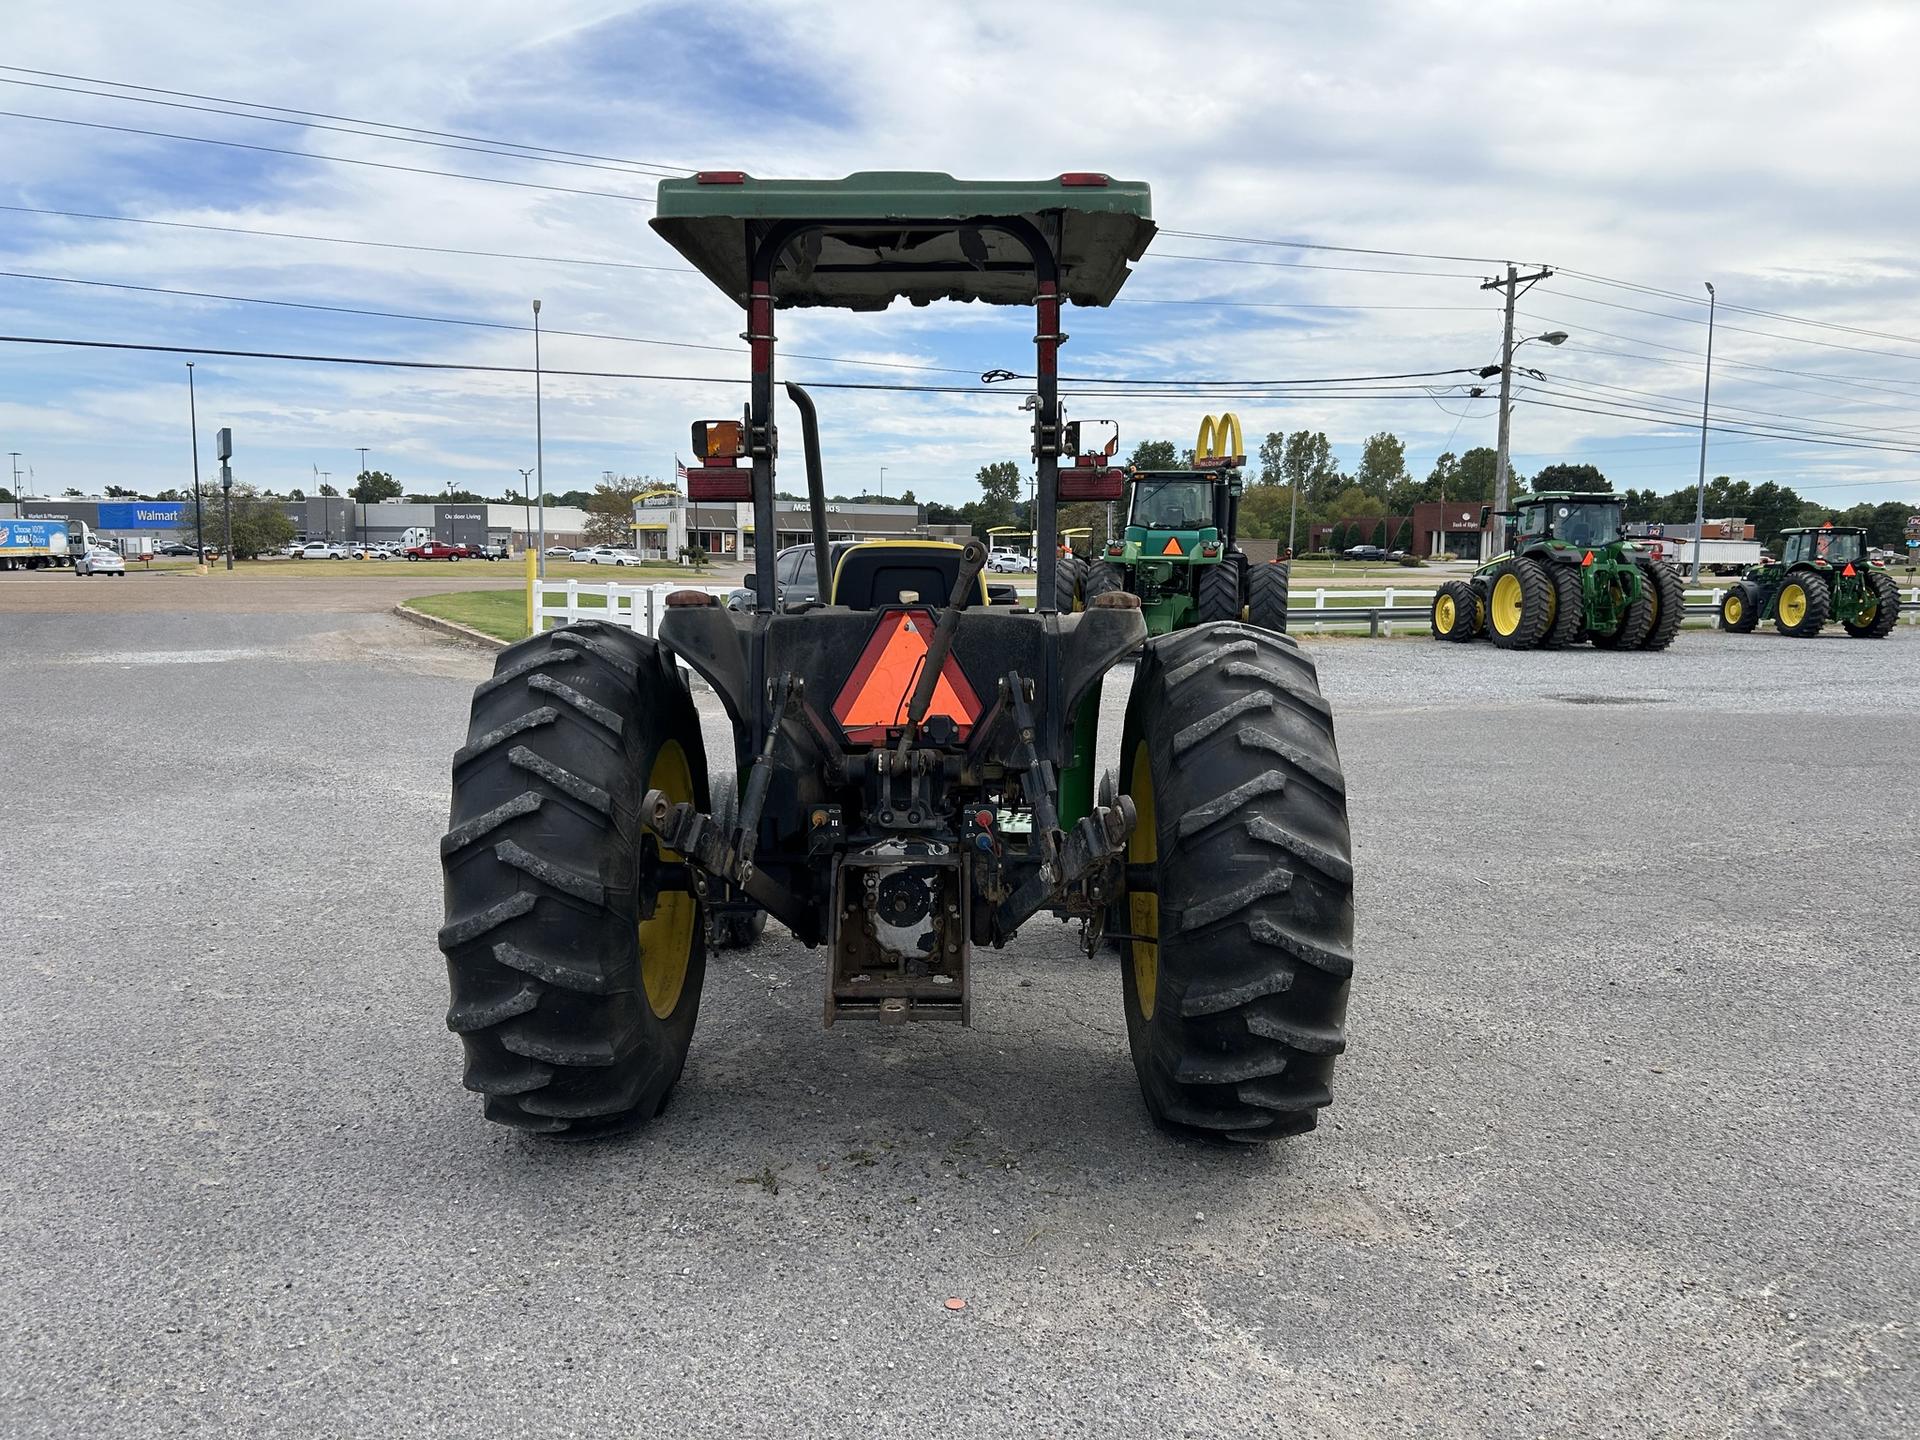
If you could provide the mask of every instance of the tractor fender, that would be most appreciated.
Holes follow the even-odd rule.
[[[749,656],[754,630],[765,626],[766,617],[756,612],[738,612],[715,605],[669,608],[659,624],[658,641],[709,683],[721,700],[738,737],[750,732],[748,696],[749,684]]]
[[[1147,624],[1138,606],[1125,608],[1099,606],[1074,615],[1057,617],[1062,642],[1059,663],[1063,702],[1057,728],[1063,736],[1070,730],[1072,719],[1089,688],[1117,662],[1139,648],[1147,639]]]

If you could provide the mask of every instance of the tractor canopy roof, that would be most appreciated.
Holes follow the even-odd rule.
[[[943,173],[874,171],[835,180],[760,179],[733,171],[661,180],[653,229],[730,297],[746,305],[754,253],[761,242],[785,226],[798,227],[774,263],[772,287],[776,305],[880,310],[899,297],[920,306],[941,299],[1031,305],[1039,277],[1023,240],[981,221],[1024,221],[1046,239],[1058,261],[1060,295],[1079,306],[1105,306],[1111,302],[1154,234],[1149,185],[1086,172],[1037,181],[962,181]]]
[[[1862,527],[1824,525],[1816,527],[1788,527],[1779,532],[1785,535],[1803,534],[1824,535],[1866,535],[1866,530]]]
[[[1594,503],[1619,503],[1623,497],[1613,492],[1590,492],[1542,492],[1517,498],[1514,502],[1515,508],[1520,508],[1549,503],[1587,502]]]

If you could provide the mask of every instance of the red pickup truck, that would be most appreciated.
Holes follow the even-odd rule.
[[[469,557],[472,553],[466,545],[455,545],[435,540],[409,548],[404,552],[407,560],[411,561],[444,559],[450,561],[457,561]]]

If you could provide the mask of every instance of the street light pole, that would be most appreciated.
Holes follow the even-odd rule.
[[[358,514],[359,522],[357,536],[360,547],[364,550],[366,542],[366,525],[365,502],[362,497]],[[370,447],[356,447],[360,457],[360,468],[356,483],[356,489],[364,485],[364,478],[367,473],[367,454]]]
[[[1504,318],[1494,491],[1494,511],[1499,512],[1507,509],[1509,473],[1511,405],[1511,370],[1513,353],[1518,347],[1514,339],[1514,328],[1517,299],[1523,283],[1528,287],[1552,275],[1552,270],[1544,266],[1528,276],[1521,276],[1514,264],[1507,264],[1505,278],[1485,281],[1480,289],[1499,289],[1504,291]]]
[[[197,412],[194,385],[194,362],[185,362],[189,375],[190,413],[190,428],[192,439],[196,549],[195,559],[198,569],[205,571],[205,552],[200,475],[197,447]]]
[[[882,499],[884,500],[886,496],[885,485],[885,475],[887,467],[883,465],[879,467],[879,492]]]
[[[1695,537],[1690,583],[1697,585],[1700,573],[1704,519],[1704,492],[1707,452],[1712,350],[1717,299],[1713,285],[1708,281],[1705,286],[1710,296],[1709,329],[1706,354],[1706,374],[1703,386],[1700,455],[1696,500]]]
[[[534,335],[534,348],[536,391],[536,472],[538,491],[538,546],[536,566],[539,578],[544,579],[544,565],[546,557],[543,450],[542,387],[539,319],[542,301],[535,299],[532,303]]]
[[[523,502],[523,551],[533,540],[533,531],[531,511],[531,479],[534,467],[516,467],[523,478],[522,496]]]

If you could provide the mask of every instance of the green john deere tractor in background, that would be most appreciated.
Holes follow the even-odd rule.
[[[1677,572],[1622,535],[1622,501],[1611,493],[1551,493],[1524,497],[1507,513],[1505,552],[1479,569],[1470,579],[1447,581],[1436,592],[1430,620],[1433,636],[1462,643],[1487,635],[1501,649],[1562,648],[1590,639],[1599,648],[1661,650],[1671,645],[1684,613],[1683,585]]]
[[[1352,855],[1342,770],[1313,661],[1289,637],[1234,620],[1151,639],[1136,596],[1116,592],[1062,605],[1056,581],[1059,503],[1117,501],[1125,478],[1099,446],[1083,447],[1063,414],[1057,373],[1064,305],[1109,306],[1154,234],[1147,186],[1088,172],[1029,182],[965,182],[934,173],[865,173],[838,180],[765,180],[727,169],[660,181],[653,228],[744,312],[751,390],[744,414],[695,424],[688,501],[751,503],[757,535],[751,603],[729,608],[701,589],[672,591],[653,638],[606,619],[541,632],[503,652],[475,694],[465,743],[454,757],[450,827],[442,842],[449,1019],[489,1121],[555,1136],[592,1136],[646,1123],[664,1107],[688,1057],[710,945],[751,940],[751,916],[763,911],[814,952],[825,1022],[968,1022],[978,983],[1002,1010],[1025,1002],[997,958],[1023,924],[1043,914],[1079,920],[1087,955],[1116,939],[1122,958],[1103,995],[1121,1005],[1145,1109],[1163,1127],[1224,1140],[1258,1143],[1312,1128],[1343,1045],[1354,926]],[[895,540],[832,548],[816,405],[802,386],[775,384],[779,306],[878,310],[950,299],[1032,308],[1035,355],[1027,405],[1040,548],[1032,607],[988,604],[984,545]],[[793,452],[804,458],[815,577],[806,597],[782,596],[775,544],[777,465]],[[1102,677],[1133,659],[1115,785],[1097,786]],[[895,1059],[989,1055],[978,1045],[894,1047]],[[1059,1106],[1042,1072],[1022,1103]],[[894,1105],[883,1085],[863,1097],[868,1120]],[[697,707],[682,665],[706,679],[713,696]],[[703,720],[730,732],[711,764]]]
[[[1245,458],[1239,419],[1229,413],[1202,419],[1191,471],[1133,471],[1130,509],[1124,534],[1088,563],[1078,581],[1081,597],[1089,605],[1102,594],[1124,592],[1139,597],[1150,635],[1160,635],[1202,623],[1241,620],[1279,634],[1287,630],[1289,568],[1284,561],[1252,565],[1237,544],[1237,519]]]
[[[1780,634],[1796,637],[1815,636],[1829,621],[1838,620],[1848,635],[1857,638],[1884,638],[1896,623],[1901,604],[1896,581],[1880,562],[1867,559],[1867,536],[1863,528],[1827,526],[1789,529],[1780,561],[1751,568],[1723,596],[1718,619],[1722,630],[1749,634],[1762,620],[1771,619]]]

